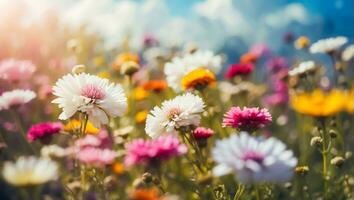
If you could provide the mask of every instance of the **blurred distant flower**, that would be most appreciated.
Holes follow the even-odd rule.
[[[97,76],[101,78],[108,79],[112,78],[111,77],[110,73],[106,71],[103,71],[97,74]]]
[[[81,123],[79,120],[73,119],[74,120],[70,120],[64,127],[64,131],[73,133],[78,132],[80,131]],[[93,125],[89,120],[86,126],[86,131],[85,129],[86,134],[97,134],[99,131],[100,130],[93,126]]]
[[[271,52],[267,45],[263,44],[257,44],[253,46],[252,46],[251,50],[249,52],[252,54],[257,55],[255,56],[260,57],[266,55],[270,55],[271,53]]]
[[[19,106],[27,103],[36,97],[36,94],[32,91],[30,90],[26,90],[16,89],[14,90],[5,92],[0,95],[0,110],[5,110],[15,106]]]
[[[345,37],[336,37],[334,38],[330,38],[318,40],[318,41],[311,45],[310,50],[311,53],[325,53],[330,54],[332,53],[343,46],[349,40]]]
[[[251,63],[242,63],[240,64],[233,64],[228,67],[227,70],[224,75],[226,79],[231,79],[238,75],[248,75],[253,72],[254,68],[254,65]]]
[[[283,37],[283,41],[286,43],[290,43],[293,42],[294,38],[294,34],[291,32],[288,32],[284,33]]]
[[[216,81],[216,77],[215,76],[212,72],[207,69],[203,68],[198,68],[191,71],[182,78],[182,87],[184,90],[193,89],[202,89],[207,86],[212,85],[214,85]]]
[[[79,148],[92,147],[102,148],[102,149],[111,147],[110,146],[110,141],[109,136],[106,130],[102,129],[97,135],[87,135],[84,137],[76,140],[74,144],[75,148]]]
[[[143,38],[143,41],[144,45],[149,47],[158,45],[159,43],[158,39],[153,35],[151,34],[145,34]]]
[[[187,147],[183,144],[181,144],[177,137],[170,135],[162,136],[155,139],[151,140],[136,139],[131,142],[127,144],[126,149],[127,153],[124,161],[125,165],[130,166],[138,164],[157,164],[163,160],[167,160],[175,156],[184,155],[187,151]]]
[[[311,42],[308,37],[304,36],[303,36],[299,37],[299,38],[295,40],[294,45],[296,49],[302,49],[307,48],[310,44]]]
[[[343,61],[349,61],[353,59],[354,57],[354,45],[349,45],[351,46],[346,47],[344,51],[343,51],[341,56]]]
[[[113,166],[112,164],[112,169],[114,173],[119,175],[124,173],[125,169],[124,170],[124,165],[120,162],[114,162]]]
[[[288,103],[289,97],[287,91],[285,92],[276,92],[272,94],[268,95],[263,98],[264,103],[267,105],[274,106],[282,104],[284,104]]]
[[[196,127],[198,128],[194,129],[193,133],[195,138],[196,138],[196,140],[202,139],[206,139],[214,135],[214,131],[212,129],[208,128],[200,127]]]
[[[175,91],[179,92],[183,89],[182,86],[182,79],[189,73],[194,70],[198,68],[204,68],[215,74],[217,74],[221,69],[222,58],[218,55],[214,55],[214,53],[210,51],[202,51],[198,50],[198,51],[186,55],[182,57],[176,57],[172,59],[172,61],[165,64],[164,72],[167,78],[168,85],[174,89]]]
[[[42,147],[40,152],[41,154],[41,156],[51,158],[57,158],[64,157],[67,153],[67,151],[63,148],[57,145],[47,145]]]
[[[139,69],[140,68],[139,64],[135,63],[137,62],[131,61],[126,61],[128,62],[124,62],[121,66],[120,69],[120,73],[123,75],[131,76],[136,73]]]
[[[345,93],[346,101],[345,99],[346,108],[347,112],[352,113],[354,113],[354,88],[352,88],[351,91]]]
[[[130,195],[129,200],[162,200],[164,199],[160,197],[158,191],[155,189],[136,189],[138,190],[134,190]]]
[[[204,110],[205,105],[203,101],[200,97],[190,93],[188,93],[178,96],[173,99],[164,101],[161,107],[155,106],[154,108],[147,117],[145,130],[148,135],[153,138],[157,138],[159,136],[164,133],[174,133],[177,129],[188,126],[198,126],[200,122],[201,118],[201,114]]]
[[[292,150],[286,150],[285,144],[275,138],[271,137],[266,139],[261,137],[251,137],[247,132],[242,132],[239,134],[234,134],[229,138],[216,142],[216,146],[212,151],[212,156],[218,165],[213,170],[213,174],[216,176],[220,176],[235,172],[236,179],[243,183],[275,182],[284,182],[289,180],[293,174],[293,170],[297,163],[297,160],[294,156]]]
[[[297,76],[303,74],[307,72],[312,71],[317,68],[316,67],[315,62],[311,61],[306,61],[299,64],[299,65],[288,72],[289,76]]]
[[[46,139],[50,139],[53,134],[57,134],[58,133],[62,130],[63,126],[60,122],[45,122],[43,123],[39,123],[32,126],[31,127],[28,131],[27,134],[27,139],[31,142],[32,142],[38,139],[41,139],[41,141],[46,141]]]
[[[98,128],[102,124],[108,124],[108,116],[114,117],[122,115],[125,111],[127,107],[127,101],[123,89],[119,84],[109,83],[109,79],[103,79],[86,73],[82,73],[73,75],[71,74],[66,75],[57,81],[56,85],[53,88],[53,94],[58,97],[51,102],[59,105],[63,110],[58,119],[66,120],[73,116],[78,111],[82,112],[88,115],[89,120]]]
[[[240,58],[240,63],[255,63],[258,59],[258,55],[257,55],[252,52],[250,52],[243,54]]]
[[[120,53],[115,59],[113,63],[113,69],[116,70],[120,70],[121,67],[124,63],[129,62],[135,62],[133,63],[139,64],[140,63],[140,59],[138,55],[133,53]]]
[[[105,149],[92,147],[87,147],[79,150],[75,153],[75,157],[80,161],[86,164],[92,165],[98,167],[106,165],[111,164],[113,163],[117,155],[117,153],[109,149]]]
[[[149,92],[142,87],[136,87],[135,89],[134,87],[133,94],[134,99],[139,100],[137,101],[142,100],[143,100],[147,98],[149,96]]]
[[[291,95],[291,104],[294,110],[298,111],[297,112],[313,116],[320,117],[331,116],[344,109],[346,100],[345,95],[341,92],[337,90],[333,90],[325,94],[321,89],[317,89],[310,93],[306,93],[296,94]]]
[[[16,162],[11,162],[9,161],[5,162],[2,172],[4,179],[11,184],[17,186],[26,186],[42,184],[47,182],[53,180],[57,179],[59,171],[58,169],[58,165],[54,162],[49,159],[45,158],[27,157],[19,157]]]
[[[272,117],[268,111],[267,109],[263,108],[264,109],[254,108],[249,108],[245,107],[242,109],[239,107],[232,107],[224,116],[223,123],[222,123],[224,127],[229,126],[240,129],[240,130],[249,131],[253,131],[257,129],[262,128],[266,125],[270,123],[272,121]]]
[[[167,87],[167,82],[164,80],[150,80],[146,82],[141,86],[146,90],[148,91],[152,91],[159,92],[165,90]]]
[[[148,111],[144,110],[139,112],[135,115],[135,121],[138,123],[144,123],[146,120],[148,113]]]
[[[288,68],[288,63],[286,59],[287,58],[281,57],[275,57],[267,61],[266,65],[269,71],[275,73],[273,72],[277,72],[285,68]]]
[[[0,62],[0,79],[11,82],[25,81],[25,80],[29,79],[36,70],[36,66],[30,61],[24,60],[7,59]]]

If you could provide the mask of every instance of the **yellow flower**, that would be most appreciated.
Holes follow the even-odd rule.
[[[347,111],[347,112],[352,113],[354,113],[354,88],[349,92],[345,93],[346,100],[345,103],[345,107]]]
[[[112,76],[108,73],[110,72],[104,71],[97,74],[98,77],[103,78],[110,79],[111,77]]]
[[[305,37],[306,36],[302,36],[298,38],[294,43],[295,48],[300,49],[306,48],[310,45],[310,41],[309,38]]]
[[[64,131],[73,133],[74,132],[79,132],[80,126],[81,126],[81,122],[79,120],[73,119],[75,120],[70,120],[64,127]],[[91,122],[88,122],[86,128],[86,134],[96,134],[100,131],[96,127],[95,128]]]
[[[116,57],[116,58],[113,63],[113,69],[116,70],[120,70],[120,66],[121,67],[123,63],[128,62],[134,62],[138,64],[140,63],[140,60],[138,55],[131,53],[122,53],[120,54]]]
[[[294,110],[298,111],[297,112],[313,116],[320,117],[330,116],[335,114],[341,111],[345,108],[345,102],[346,98],[344,94],[337,90],[333,90],[328,93],[325,93],[319,89],[317,89],[310,93],[295,94],[291,95],[291,104]]]
[[[215,84],[216,80],[215,76],[212,72],[207,69],[201,67],[194,70],[193,70],[183,77],[182,82],[182,87],[184,90],[193,88],[194,89],[199,89],[197,88],[203,87],[202,88],[206,86]]]
[[[137,123],[144,123],[147,117],[148,113],[149,112],[145,110],[143,111],[138,112],[135,116],[135,119]]]
[[[142,87],[138,87],[134,89],[133,92],[133,98],[137,100],[142,100],[149,96],[149,92],[147,91]]]
[[[93,61],[96,67],[97,66],[101,66],[105,64],[106,62],[105,58],[102,54],[101,56],[96,56]]]

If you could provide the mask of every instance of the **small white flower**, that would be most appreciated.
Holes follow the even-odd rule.
[[[58,175],[58,165],[53,161],[49,159],[45,158],[37,158],[32,156],[30,157],[21,157],[15,162],[8,162],[10,161],[5,162],[2,173],[5,180],[11,184],[17,186],[37,185],[45,183],[49,181],[57,179]]]
[[[285,144],[275,138],[270,138],[266,139],[258,136],[258,138],[250,136],[245,132],[241,132],[239,135],[235,134],[229,138],[216,142],[216,145],[212,152],[213,159],[219,164],[213,169],[213,174],[216,176],[221,176],[232,172],[236,173],[236,179],[243,183],[266,182],[284,182],[289,180],[293,174],[293,170],[297,163],[297,160],[294,156],[292,151],[286,149]]]
[[[29,90],[27,90],[15,89],[15,90],[4,92],[0,97],[0,110],[5,110],[10,108],[14,106],[17,106],[28,103],[30,101],[36,97],[36,95],[33,91]]]
[[[64,157],[66,154],[67,156],[67,151],[63,148],[57,145],[47,145],[41,148],[41,156],[50,158],[53,157],[59,157],[57,158]]]
[[[59,97],[51,102],[58,104],[63,110],[58,119],[66,120],[73,116],[78,111],[88,114],[90,123],[91,121],[96,127],[100,127],[101,124],[108,124],[108,116],[115,117],[120,116],[125,112],[127,105],[127,101],[123,89],[119,84],[109,83],[109,79],[100,78],[96,76],[83,73],[78,74],[70,74],[66,75],[57,81],[56,85],[53,88],[53,94]]]
[[[349,40],[345,37],[337,37],[333,38],[329,38],[320,40],[315,43],[311,45],[310,50],[311,53],[330,53],[338,49],[344,45]]]
[[[201,114],[204,110],[205,105],[203,101],[200,97],[190,93],[186,93],[186,94],[178,96],[172,100],[168,100],[163,102],[161,107],[155,106],[154,108],[147,117],[145,130],[148,135],[153,138],[157,138],[159,136],[164,133],[175,133],[178,128],[192,125],[197,126],[200,124]]]
[[[315,62],[311,61],[306,61],[299,64],[299,65],[288,72],[289,76],[296,76],[302,74],[303,74],[316,68]]]
[[[351,61],[349,60],[353,59],[354,55],[354,46],[353,44],[349,46],[345,48],[346,49],[342,52],[341,57],[342,55],[342,60],[345,61]]]
[[[164,71],[169,86],[173,88],[175,91],[179,92],[182,90],[181,83],[183,77],[190,72],[198,68],[203,67],[207,69],[216,74],[221,70],[222,57],[218,55],[214,55],[214,53],[210,51],[198,51],[191,54],[187,54],[182,57],[176,57],[172,59],[172,61],[165,64]]]

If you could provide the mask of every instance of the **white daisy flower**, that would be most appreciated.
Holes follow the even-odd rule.
[[[349,46],[345,48],[346,49],[342,52],[341,56],[343,61],[351,61],[349,60],[353,59],[354,55],[354,46],[353,44]]]
[[[216,145],[212,151],[213,159],[217,162],[217,166],[213,170],[213,174],[216,176],[221,176],[232,172],[236,173],[236,179],[243,183],[266,182],[284,182],[289,180],[293,174],[293,168],[297,165],[297,160],[294,156],[292,150],[286,150],[285,144],[275,138],[270,138],[266,139],[258,136],[258,138],[250,136],[246,132],[242,132],[238,135],[234,134],[229,138],[216,142]]]
[[[65,157],[63,156],[67,155],[67,151],[63,148],[59,146],[54,144],[55,145],[47,145],[42,147],[40,152],[41,154],[41,156],[49,158],[54,157],[60,158],[61,157]]]
[[[192,125],[197,126],[200,124],[201,114],[204,110],[205,105],[203,101],[200,97],[190,93],[186,93],[186,94],[178,96],[171,100],[164,101],[161,107],[155,106],[147,117],[145,130],[148,135],[153,138],[157,138],[159,136],[164,133],[175,133],[177,129],[183,127]]]
[[[311,61],[306,61],[299,64],[299,65],[288,72],[289,76],[295,76],[306,73],[307,72],[315,69],[316,67],[315,62]]]
[[[57,81],[56,85],[53,88],[53,94],[59,97],[51,102],[58,104],[63,110],[58,119],[66,120],[73,116],[78,111],[88,114],[89,119],[97,128],[102,124],[108,124],[108,116],[114,117],[123,115],[127,107],[127,101],[123,89],[119,84],[109,83],[109,79],[100,78],[96,76],[83,73],[79,74],[70,74],[66,75]]]
[[[222,57],[218,55],[214,55],[214,53],[210,51],[198,51],[191,54],[187,54],[182,57],[176,57],[172,59],[172,61],[165,64],[164,71],[169,86],[173,88],[175,91],[180,92],[182,89],[181,83],[184,76],[193,70],[202,67],[207,69],[216,74],[221,70]]]
[[[30,157],[21,157],[15,162],[11,162],[9,161],[5,162],[2,172],[4,179],[11,184],[17,186],[21,186],[36,185],[45,183],[49,181],[57,179],[58,175],[58,165],[53,161],[49,159],[45,158],[37,158],[32,156]]]
[[[36,97],[36,95],[33,91],[29,90],[15,89],[15,90],[4,92],[0,97],[0,110],[5,110],[10,108],[14,106],[17,106],[28,103],[30,101]]]
[[[336,50],[343,46],[349,40],[345,37],[337,37],[333,38],[329,38],[320,40],[315,43],[311,45],[310,50],[311,53],[331,53]]]

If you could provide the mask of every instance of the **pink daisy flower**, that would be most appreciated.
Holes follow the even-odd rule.
[[[86,164],[87,164],[98,167],[110,164],[112,164],[115,159],[117,155],[117,153],[109,149],[104,149],[92,147],[85,147],[87,148],[80,149],[80,150],[76,152],[75,157],[80,161]]]
[[[0,110],[5,110],[9,109],[13,107],[19,106],[27,103],[36,97],[36,95],[33,91],[29,90],[26,90],[16,89],[14,90],[5,92],[0,95]]]
[[[51,135],[59,133],[62,130],[63,126],[60,122],[45,122],[43,123],[36,124],[32,126],[31,127],[27,133],[27,139],[31,142],[32,142],[38,139],[41,139],[41,141],[46,143],[50,141],[44,139],[50,139]]]
[[[184,155],[187,151],[187,147],[183,144],[181,144],[179,140],[174,136],[170,135],[161,136],[156,139],[152,140],[137,139],[127,144],[126,149],[126,156],[124,161],[125,165],[130,166],[140,164],[159,164],[161,160],[167,160],[175,156]]]
[[[223,122],[222,124],[224,127],[229,126],[240,129],[240,130],[251,131],[261,128],[268,124],[272,121],[272,118],[270,114],[267,109],[251,108],[244,107],[242,110],[240,107],[232,107],[224,116]]]
[[[26,80],[30,78],[32,74],[36,71],[36,67],[31,61],[25,60],[18,60],[14,59],[10,58],[12,59],[8,59],[1,61],[0,66],[0,79],[2,79],[11,82],[17,82],[22,80]]]
[[[253,72],[254,68],[254,65],[251,63],[241,63],[239,64],[234,64],[230,65],[224,75],[226,79],[231,79],[236,76],[239,75],[248,75]]]

